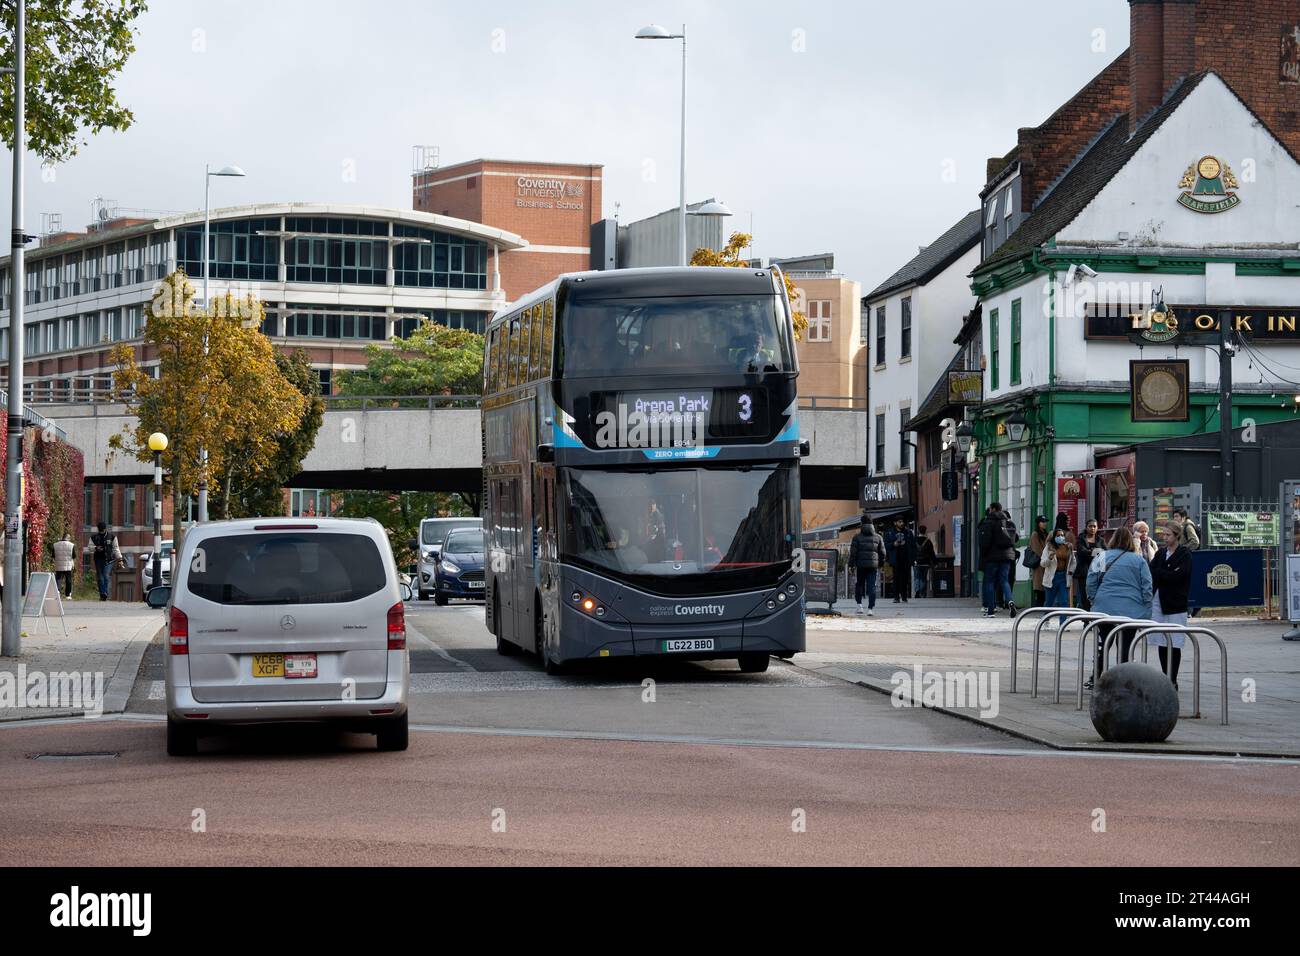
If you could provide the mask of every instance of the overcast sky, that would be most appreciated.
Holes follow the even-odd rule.
[[[182,210],[202,208],[204,163],[241,165],[248,178],[214,180],[213,207],[259,201],[335,201],[409,208],[412,145],[437,144],[443,165],[480,157],[603,163],[605,215],[627,222],[677,205],[680,46],[677,41],[637,42],[632,35],[647,22],[689,27],[688,201],[716,195],[735,211],[734,228],[754,232],[756,256],[834,252],[838,268],[870,289],[976,205],[987,159],[1014,146],[1017,127],[1037,125],[1128,45],[1127,0],[938,0],[775,3],[529,2],[456,3],[358,0],[156,0],[139,25],[138,49],[118,82],[119,98],[136,113],[131,130],[95,136],[71,162],[43,172],[34,158],[28,162],[26,231],[37,232],[41,213],[62,213],[64,228],[84,228],[96,195],[135,209]],[[10,194],[6,175],[0,212],[8,223]]]

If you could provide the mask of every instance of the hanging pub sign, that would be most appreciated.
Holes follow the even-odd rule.
[[[1139,345],[1171,345],[1175,346],[1216,345],[1221,339],[1219,315],[1226,309],[1232,316],[1231,329],[1255,344],[1300,344],[1300,307],[1289,306],[1168,305],[1163,313],[1149,314],[1144,308],[1104,303],[1089,303],[1085,317],[1085,338],[1092,340],[1127,340]],[[1140,323],[1135,326],[1134,316],[1140,316]]]
[[[983,372],[979,370],[949,370],[948,375],[948,404],[953,405],[977,405],[983,402]]]
[[[1150,361],[1134,360],[1130,362],[1131,408],[1131,421],[1136,422],[1187,422],[1189,418],[1189,360],[1168,360]]]

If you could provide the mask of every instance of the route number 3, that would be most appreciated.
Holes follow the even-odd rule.
[[[748,423],[752,418],[752,396],[747,393],[742,393],[737,400],[740,407],[739,416],[740,421]]]

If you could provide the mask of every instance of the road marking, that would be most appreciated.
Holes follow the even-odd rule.
[[[432,650],[447,662],[454,665],[463,672],[477,672],[473,666],[452,656],[435,642],[420,631],[408,617],[406,625],[409,638],[413,636],[417,645],[428,645],[419,648]]]

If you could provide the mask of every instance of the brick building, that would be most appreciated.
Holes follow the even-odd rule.
[[[413,175],[413,204],[416,211],[430,212],[492,226],[526,239],[526,247],[501,252],[499,267],[506,298],[512,301],[566,272],[591,269],[591,226],[601,219],[603,165],[477,159],[449,166],[418,170]]]

